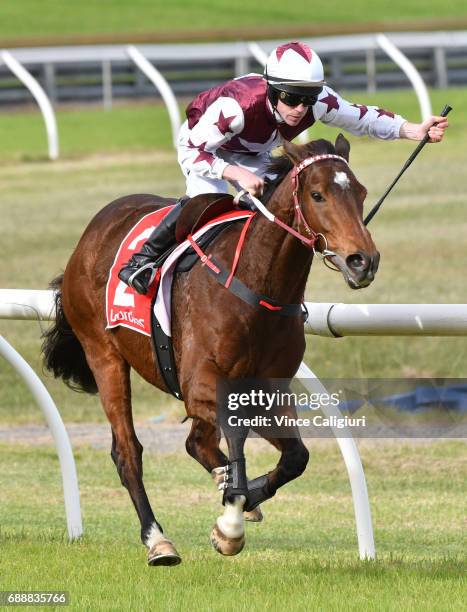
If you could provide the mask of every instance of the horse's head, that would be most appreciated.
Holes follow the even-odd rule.
[[[340,270],[349,286],[354,289],[366,287],[373,281],[379,262],[379,254],[368,231],[363,223],[363,205],[367,190],[358,181],[348,165],[350,144],[340,133],[334,146],[326,140],[319,140],[300,146],[288,143],[284,147],[286,155],[294,165],[291,177],[295,176],[297,213],[299,217],[300,232],[304,233],[307,225],[319,236],[314,247],[316,251],[320,252]]]

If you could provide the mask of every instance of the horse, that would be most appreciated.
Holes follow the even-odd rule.
[[[175,276],[172,292],[172,332],[174,356],[187,416],[193,419],[185,450],[206,469],[223,491],[224,513],[216,520],[210,539],[216,550],[225,555],[238,554],[245,544],[243,519],[261,520],[260,504],[273,496],[279,488],[304,473],[310,455],[298,431],[287,437],[264,436],[281,454],[275,469],[251,481],[247,480],[244,451],[245,435],[238,437],[226,436],[229,457],[220,448],[220,435],[216,410],[216,381],[252,378],[272,378],[293,379],[305,351],[304,320],[303,311],[295,309],[292,316],[279,316],[274,307],[256,308],[234,296],[208,273],[200,260],[190,271]],[[134,194],[117,199],[98,212],[86,228],[62,275],[51,283],[56,295],[56,321],[46,333],[43,348],[45,366],[74,389],[98,394],[111,427],[112,438],[111,455],[123,486],[127,489],[140,521],[141,540],[147,548],[148,565],[176,565],[182,559],[153,513],[142,479],[142,447],[136,435],[132,418],[130,367],[153,386],[168,391],[155,360],[150,338],[123,327],[106,330],[105,299],[106,283],[117,250],[127,232],[143,215],[174,202],[168,198],[147,194]],[[340,133],[334,144],[322,139],[303,145],[285,143],[283,154],[272,161],[277,178],[270,184],[262,199],[276,223],[257,212],[251,222],[235,275],[252,292],[269,297],[270,304],[301,305],[314,254],[320,254],[342,274],[349,287],[356,289],[368,286],[375,277],[380,256],[362,219],[366,191],[349,167],[350,144]],[[234,257],[242,227],[236,222],[221,232],[205,251],[227,267]],[[207,203],[220,195],[207,194]],[[294,415],[294,406],[285,409]]]

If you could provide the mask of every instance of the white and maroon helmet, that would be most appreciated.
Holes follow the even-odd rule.
[[[291,42],[278,47],[269,55],[264,72],[264,76],[268,84],[275,90],[296,94],[306,95],[319,92],[325,83],[323,65],[318,55],[306,44],[299,42]]]

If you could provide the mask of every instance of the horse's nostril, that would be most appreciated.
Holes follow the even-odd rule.
[[[346,263],[348,267],[354,271],[359,272],[365,270],[368,266],[370,262],[370,258],[362,253],[355,253],[350,255],[346,259]]]

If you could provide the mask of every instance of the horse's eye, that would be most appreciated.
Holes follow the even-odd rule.
[[[323,196],[318,192],[315,191],[311,192],[311,195],[315,202],[323,202],[324,200]]]

